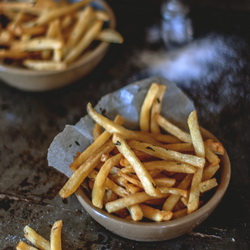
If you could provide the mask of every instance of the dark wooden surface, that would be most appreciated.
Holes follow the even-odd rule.
[[[14,89],[0,81],[0,237],[1,249],[14,249],[19,240],[23,239],[23,227],[29,225],[48,238],[52,223],[58,219],[64,219],[63,234],[64,249],[239,249],[244,250],[250,248],[250,200],[249,196],[250,136],[249,128],[250,120],[250,7],[247,1],[190,1],[190,16],[194,33],[193,41],[184,46],[170,50],[165,47],[161,40],[160,26],[161,22],[160,11],[161,1],[108,0],[117,17],[117,27],[125,39],[124,45],[112,45],[104,61],[89,76],[66,88],[44,93],[29,93]],[[66,124],[74,124],[86,113],[85,109],[87,102],[91,101],[94,105],[103,95],[134,81],[155,75],[159,75],[174,81],[195,103],[202,125],[213,133],[222,141],[230,156],[232,167],[232,177],[228,191],[219,206],[205,222],[189,234],[169,241],[150,243],[136,242],[124,239],[109,232],[90,218],[79,204],[75,196],[63,201],[57,194],[66,179],[63,175],[50,168],[47,163],[47,149],[56,134],[60,132]]]

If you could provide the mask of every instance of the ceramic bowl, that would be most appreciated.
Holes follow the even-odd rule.
[[[227,151],[221,158],[220,178],[218,187],[210,199],[201,207],[193,213],[177,219],[165,222],[140,222],[128,221],[117,217],[93,206],[90,200],[82,189],[78,189],[76,195],[79,201],[91,217],[107,229],[115,234],[131,240],[142,241],[161,241],[175,238],[190,232],[207,218],[215,209],[223,197],[229,184],[231,173],[231,168]],[[203,133],[204,138],[210,138],[217,140],[212,134],[205,130],[201,133]]]
[[[99,64],[105,55],[108,49],[109,44],[105,42],[101,42],[100,44],[89,53],[81,57],[76,61],[69,65],[65,70],[59,71],[39,71],[28,69],[19,68],[2,64],[0,62],[0,79],[1,79],[8,84],[16,88],[27,91],[46,91],[56,89],[67,85],[75,82],[89,73]],[[101,9],[105,10],[108,14],[110,18],[109,25],[110,28],[115,28],[116,23],[114,14],[112,10],[106,2],[102,0],[98,0],[100,1],[94,3]]]

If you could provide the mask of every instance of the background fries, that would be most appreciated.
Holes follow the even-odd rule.
[[[38,248],[48,250],[50,249],[50,243],[40,235],[34,230],[28,226],[25,226],[24,230],[24,234],[25,238],[29,241],[35,246]]]
[[[51,250],[60,250],[62,249],[61,238],[62,222],[62,220],[58,220],[60,221],[56,221],[53,225],[51,231],[50,238],[51,246]]]
[[[143,131],[149,131],[150,127],[150,110],[154,101],[156,98],[157,94],[159,91],[159,85],[154,83],[152,84],[151,84],[150,88],[145,98],[141,108],[140,117],[140,129]]]
[[[16,247],[17,250],[33,250],[37,249],[46,250],[60,250],[62,249],[61,236],[62,224],[62,220],[57,220],[53,225],[51,229],[50,237],[50,241],[47,240],[30,227],[28,225],[24,227],[24,234],[25,238],[34,246],[32,246],[22,241],[20,241]]]
[[[95,10],[91,4],[92,0],[84,0],[71,3],[67,1],[50,1],[37,1],[33,4],[26,2],[15,3],[7,2],[0,3],[0,51],[1,49],[0,60],[4,63],[11,64],[36,70],[64,70],[66,66],[78,59],[82,55],[89,52],[94,46],[93,41],[104,41],[110,43],[123,43],[123,38],[119,33],[105,25],[109,20],[109,15],[102,10]]]
[[[202,137],[196,111],[191,112],[188,119],[189,132],[183,131],[160,115],[160,103],[154,102],[158,97],[162,103],[163,94],[158,91],[165,91],[166,87],[153,83],[149,89],[142,106],[139,125],[143,131],[132,131],[100,114],[95,111],[91,104],[87,104],[87,111],[90,117],[105,130],[102,134],[95,132],[95,140],[87,149],[76,157],[71,166],[75,172],[61,190],[59,194],[64,198],[70,195],[78,189],[84,180],[90,180],[87,190],[94,206],[101,208],[120,217],[136,221],[141,220],[166,221],[184,216],[197,210],[204,202],[202,194],[217,186],[216,173],[219,168],[220,159],[219,155],[224,151],[220,144],[210,140],[204,141]],[[171,134],[165,135],[161,133],[160,127]]]

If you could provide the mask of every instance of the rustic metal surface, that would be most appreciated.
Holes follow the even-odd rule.
[[[1,249],[14,249],[19,240],[23,240],[23,227],[28,224],[48,239],[51,225],[57,219],[63,219],[63,237],[64,249],[244,249],[250,249],[250,233],[249,162],[250,134],[249,130],[250,114],[250,41],[249,30],[250,18],[246,1],[240,1],[240,5],[235,5],[236,1],[229,1],[231,5],[221,0],[218,9],[215,1],[191,1],[191,10],[190,15],[194,30],[194,40],[188,45],[170,52],[165,50],[163,44],[156,39],[159,33],[160,19],[160,1],[125,1],[109,1],[117,16],[118,28],[125,38],[125,45],[112,46],[106,58],[96,70],[86,78],[71,86],[62,89],[44,93],[27,93],[12,88],[1,82],[0,87],[0,235]],[[130,241],[117,236],[109,232],[90,218],[79,204],[74,196],[63,201],[57,194],[67,178],[47,165],[47,149],[55,135],[61,131],[66,124],[74,124],[86,113],[85,109],[87,102],[96,103],[100,97],[128,83],[157,74],[175,81],[194,101],[200,117],[201,124],[217,136],[224,144],[230,156],[232,167],[232,179],[227,193],[219,206],[207,220],[190,234],[169,241],[148,243]]]

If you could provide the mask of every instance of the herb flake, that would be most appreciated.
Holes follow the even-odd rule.
[[[113,144],[116,146],[120,146],[121,144],[121,142],[119,141],[117,141]]]
[[[145,148],[151,150],[155,152],[155,151],[152,147],[148,146]]]

